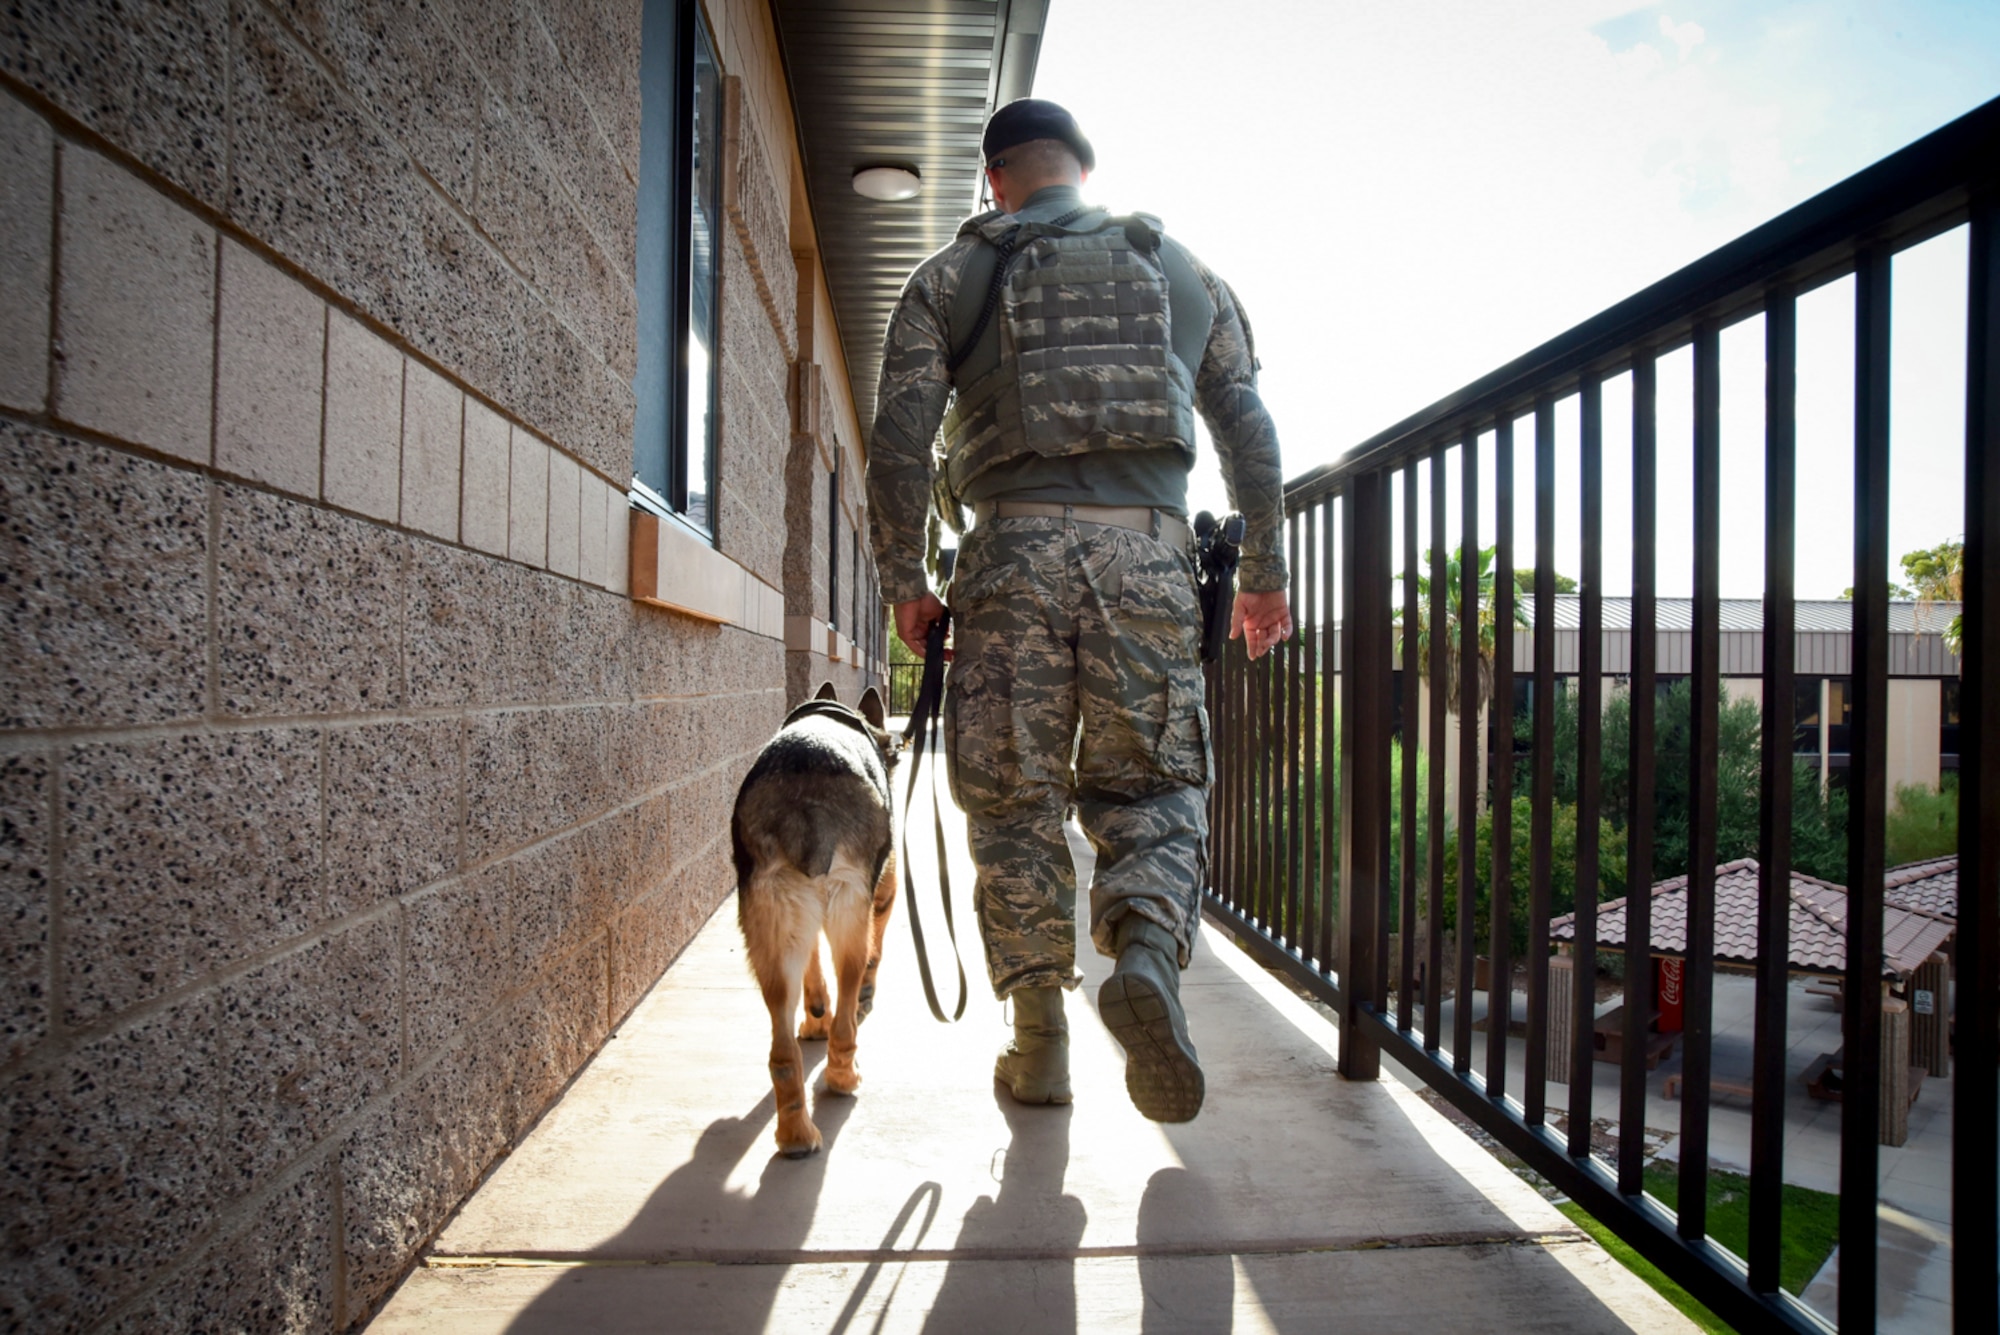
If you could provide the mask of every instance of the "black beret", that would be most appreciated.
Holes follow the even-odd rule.
[[[1055,139],[1070,147],[1085,170],[1095,170],[1094,151],[1070,112],[1053,102],[1023,97],[997,110],[987,123],[982,140],[982,154],[988,162],[1008,148],[1037,139]]]

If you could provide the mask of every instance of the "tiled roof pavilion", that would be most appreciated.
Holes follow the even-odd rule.
[[[1916,901],[1942,902],[1942,886],[1949,876],[1951,912],[1956,908],[1956,859],[1893,869],[1884,912],[1885,977],[1906,978],[1952,937],[1956,921]],[[1789,967],[1797,972],[1845,974],[1845,934],[1847,898],[1846,888],[1794,871],[1790,884]],[[1715,960],[1727,964],[1754,965],[1758,948],[1758,863],[1748,858],[1721,865],[1716,869]],[[1685,875],[1656,883],[1652,888],[1651,954],[1680,957],[1686,953],[1688,879]],[[1623,951],[1626,947],[1626,897],[1598,907],[1598,944],[1601,949]],[[1575,916],[1572,912],[1551,921],[1551,936],[1560,942],[1575,938]]]
[[[1910,864],[1888,870],[1885,882],[1886,902],[1891,905],[1938,917],[1956,920],[1958,899],[1958,858],[1953,856]]]

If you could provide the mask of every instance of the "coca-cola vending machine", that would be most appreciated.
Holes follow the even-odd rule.
[[[1663,1033],[1681,1032],[1683,1025],[1683,994],[1684,960],[1677,958],[1661,958],[1656,961],[1657,981],[1657,1012],[1656,1029]]]

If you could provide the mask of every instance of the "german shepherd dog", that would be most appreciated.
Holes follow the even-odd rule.
[[[852,1094],[862,1081],[855,1064],[857,1026],[871,1009],[884,934],[896,893],[890,779],[898,744],[888,731],[881,696],[871,687],[863,693],[858,712],[836,702],[829,683],[814,700],[795,708],[757,758],[738,793],[732,820],[740,927],[773,1025],[769,1063],[777,1111],[776,1141],[785,1157],[800,1158],[819,1152],[823,1138],[806,1111],[800,1039],[829,1039],[825,1088],[835,1094]],[[839,995],[829,1020],[828,991],[820,965],[819,938],[823,932],[831,948]],[[808,1014],[794,1031],[802,996]]]

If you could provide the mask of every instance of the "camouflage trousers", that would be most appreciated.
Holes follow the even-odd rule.
[[[1199,896],[1206,874],[1207,792],[1212,770],[1198,650],[1199,605],[1188,555],[1140,531],[1050,517],[993,520],[969,533],[959,551],[951,591],[955,649],[945,704],[946,762],[954,798],[966,814],[976,872],[975,907],[996,996],[1029,986],[1075,985],[1075,873],[1062,825],[1072,805],[1097,855],[1090,899],[1092,937],[1100,952],[1112,954],[1114,923],[1127,912],[1138,912],[1174,933],[1185,966],[1199,917]]]

